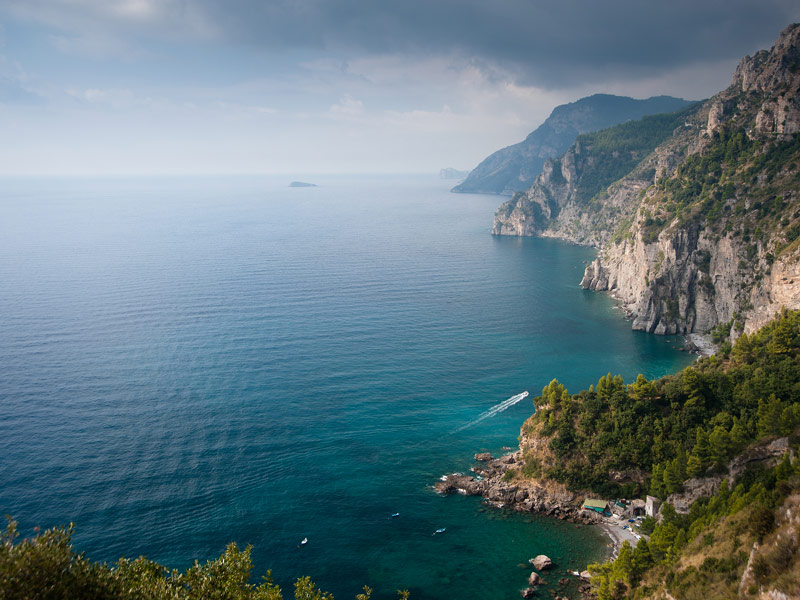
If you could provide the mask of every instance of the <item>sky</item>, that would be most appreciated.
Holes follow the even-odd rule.
[[[743,56],[771,46],[784,26],[800,20],[800,2],[789,0],[417,0],[0,0],[0,175],[277,174],[378,173],[426,173],[446,167],[470,169],[495,150],[524,139],[558,105],[600,92],[643,98],[663,94],[692,99],[706,98],[729,85],[734,68]]]

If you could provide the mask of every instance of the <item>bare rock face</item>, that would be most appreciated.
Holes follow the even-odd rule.
[[[530,563],[532,564],[534,568],[540,571],[546,570],[551,568],[553,563],[550,558],[545,555],[539,555],[534,558],[530,559]]]
[[[488,452],[483,452],[485,453],[476,453],[473,458],[477,461],[487,462],[493,460],[493,458],[492,454]]]
[[[742,454],[734,458],[728,465],[728,469],[731,479],[737,479],[746,469],[754,464],[761,463],[768,467],[776,466],[786,453],[791,451],[789,439],[785,437],[775,440],[765,445],[757,446]]]
[[[534,571],[530,575],[528,581],[529,585],[532,587],[539,585],[543,582],[539,574]]]
[[[520,592],[521,596],[526,599],[535,598],[536,594],[535,588],[530,587],[525,589]]]
[[[724,106],[721,101],[717,100],[711,106],[709,110],[706,133],[710,136],[718,129],[722,121],[722,117],[724,113]]]
[[[800,24],[793,24],[784,30],[770,51],[761,51],[752,57],[745,57],[738,66],[734,76],[734,86],[738,87],[744,92],[756,92],[767,96],[761,105],[756,120],[756,130],[761,133],[792,134],[800,131],[800,100],[797,95],[800,82],[797,66],[800,62]]]
[[[693,503],[700,498],[705,498],[710,497],[718,491],[722,478],[720,477],[710,477],[708,478],[702,478],[690,479],[684,483],[684,491],[679,494],[673,494],[668,497],[666,502],[672,505],[679,514],[688,514],[690,508]]]

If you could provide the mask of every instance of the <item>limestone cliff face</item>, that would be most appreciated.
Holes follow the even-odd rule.
[[[581,285],[587,289],[609,291],[621,301],[635,328],[659,334],[706,332],[720,323],[735,322],[734,333],[759,329],[782,307],[800,309],[800,64],[800,24],[787,27],[772,49],[741,60],[731,86],[681,118],[674,130],[626,174],[588,202],[580,189],[598,154],[580,140],[558,161],[552,161],[526,194],[518,195],[498,209],[493,234],[553,236],[601,248],[596,260],[587,267]],[[636,156],[620,156],[633,162]]]
[[[740,317],[743,331],[750,333],[765,325],[783,307],[795,309],[800,307],[800,257],[796,251],[779,257],[770,268],[762,247],[753,263],[748,263],[745,273],[740,266],[748,251],[741,241],[730,235],[720,238],[696,228],[680,228],[661,236],[655,243],[645,243],[640,234],[616,246],[609,245],[597,259],[587,267],[581,285],[586,289],[610,292],[620,300],[626,313],[633,321],[633,328],[659,334],[706,332],[717,325]],[[755,274],[766,274],[757,282]]]

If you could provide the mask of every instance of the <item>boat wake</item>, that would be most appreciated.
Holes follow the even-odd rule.
[[[454,433],[458,433],[502,412],[521,401],[529,395],[528,390],[515,395],[501,402],[484,412],[471,422],[455,430]]]

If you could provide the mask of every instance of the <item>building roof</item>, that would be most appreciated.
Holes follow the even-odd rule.
[[[607,506],[607,501],[604,500],[587,498],[583,503],[583,507],[588,508],[604,510]]]

